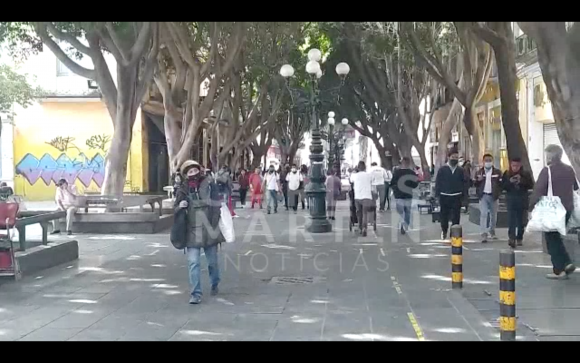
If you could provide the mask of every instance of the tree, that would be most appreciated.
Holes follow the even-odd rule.
[[[35,22],[33,23],[3,23],[0,32],[1,40],[8,40],[11,47],[19,47],[23,44],[34,50],[38,50],[41,44],[49,48],[62,63],[72,72],[83,77],[97,81],[105,103],[113,122],[114,132],[105,163],[105,175],[101,193],[109,195],[122,195],[126,177],[128,157],[136,114],[152,76],[158,49],[157,23],[151,22],[138,23],[134,22]],[[116,60],[117,78],[115,83],[103,56],[105,52],[112,54]],[[93,65],[92,69],[81,66],[76,60],[85,56],[90,58]]]
[[[0,65],[0,113],[11,114],[13,105],[17,104],[24,108],[30,106],[34,100],[36,98],[42,95],[43,91],[40,87],[35,87],[30,84],[27,76],[16,72],[9,65]],[[1,136],[2,126],[0,122],[0,134]]]
[[[227,23],[212,22],[208,23],[199,22],[193,23],[166,22],[161,25],[161,39],[164,49],[158,58],[159,67],[153,78],[163,98],[165,131],[171,168],[174,172],[185,160],[191,157],[191,151],[204,121],[209,120],[213,110],[216,121],[220,121],[226,99],[230,96],[224,87],[244,44],[247,25],[243,22]],[[202,93],[202,85],[206,88],[207,93]],[[217,147],[215,143],[211,145]]]
[[[474,116],[475,112],[475,106],[483,96],[492,67],[492,51],[490,47],[471,32],[465,23],[458,22],[451,23],[401,23],[401,34],[420,64],[424,64],[427,70],[434,78],[448,89],[464,108],[463,122],[469,134],[473,139],[473,159],[476,164],[482,159],[485,148],[483,131]],[[454,55],[456,50],[461,51],[461,85],[457,80],[456,72],[450,72],[446,62]],[[447,142],[452,128],[445,127],[443,142]],[[443,153],[446,148],[442,148]]]
[[[516,94],[518,80],[516,71],[515,54],[515,40],[510,22],[471,22],[465,24],[466,28],[470,29],[475,35],[489,44],[493,49],[497,66],[500,92],[502,120],[505,135],[508,154],[509,158],[520,157],[524,168],[531,171],[530,163],[526,145],[522,135],[519,119],[519,106]]]
[[[537,45],[538,60],[551,104],[559,138],[576,172],[580,173],[580,121],[580,83],[579,79],[580,73],[580,54],[578,50],[580,43],[580,24],[576,22],[569,26],[564,22],[519,22],[519,26]]]

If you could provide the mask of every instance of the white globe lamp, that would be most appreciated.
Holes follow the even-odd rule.
[[[282,66],[280,70],[280,76],[281,74],[284,78],[288,78],[293,76],[294,74],[294,69],[291,65],[287,64],[286,64]]]
[[[349,122],[347,118],[343,118],[341,121],[342,125],[344,125],[344,126],[348,125],[348,121]]]
[[[329,119],[330,118],[334,118],[335,117],[335,113],[332,111],[331,110],[328,114]]]
[[[307,63],[306,68],[307,73],[311,74],[312,75],[316,75],[320,70],[321,72],[320,64],[316,61],[312,61],[312,60]]]
[[[322,57],[321,51],[315,48],[312,48],[308,53],[308,57],[309,61],[311,61],[320,62],[320,61]]]
[[[347,76],[350,71],[350,68],[348,64],[344,62],[340,62],[342,63],[338,63],[335,69],[336,73],[340,76],[343,77]]]
[[[329,117],[328,120],[328,124],[332,126],[335,124],[335,119],[333,117]]]

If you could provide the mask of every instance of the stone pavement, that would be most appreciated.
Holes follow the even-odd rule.
[[[460,292],[450,290],[450,247],[448,242],[439,240],[439,227],[431,223],[429,215],[414,215],[414,228],[407,236],[399,236],[395,228],[398,218],[392,213],[379,214],[378,231],[363,239],[348,230],[347,203],[342,202],[333,234],[308,235],[304,229],[306,212],[266,215],[258,210],[241,210],[235,222],[237,243],[223,245],[220,254],[222,278],[219,296],[204,296],[203,304],[192,306],[187,304],[189,290],[185,256],[170,245],[167,234],[78,236],[81,257],[77,263],[56,267],[20,281],[0,286],[0,340],[376,340],[498,340],[499,334],[495,327],[499,311],[497,300],[499,250],[507,245],[504,240],[481,245],[477,239],[477,226],[468,223],[464,214],[464,289]],[[541,253],[540,243],[531,241],[517,251],[517,306],[519,318],[518,336],[524,340],[551,339],[555,340],[574,339],[580,332],[574,323],[580,303],[577,276],[567,281],[548,281],[542,275],[548,271],[549,258]],[[207,269],[203,260],[203,289],[208,292]]]

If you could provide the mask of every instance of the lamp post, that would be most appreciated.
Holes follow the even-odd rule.
[[[336,136],[334,132],[335,118],[334,120],[335,113],[331,111],[328,114],[328,119],[329,131],[328,135],[329,145],[329,152],[328,169],[334,168],[338,176],[340,177],[341,157],[340,151],[344,143],[346,138],[343,134],[345,129],[348,124],[348,119],[344,118],[341,120],[342,128],[338,129],[336,134]],[[335,140],[335,135],[336,137],[336,143]]]
[[[306,186],[305,191],[310,201],[310,215],[311,219],[310,223],[306,226],[306,230],[311,233],[326,233],[332,231],[332,226],[326,216],[326,196],[324,166],[324,153],[319,123],[319,119],[317,110],[319,102],[319,97],[318,80],[323,74],[320,63],[323,54],[317,49],[311,49],[308,53],[308,61],[306,65],[306,71],[310,76],[310,84],[311,90],[310,94],[311,122],[310,168],[309,173],[310,183]],[[350,68],[347,63],[342,62],[337,65],[335,70],[341,79],[340,88],[349,72]],[[288,64],[284,64],[280,70],[280,74],[287,80],[294,75],[294,68]]]

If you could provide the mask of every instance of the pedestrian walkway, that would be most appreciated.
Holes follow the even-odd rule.
[[[185,256],[168,242],[168,235],[120,235],[78,236],[81,257],[77,263],[58,267],[20,281],[0,286],[0,340],[303,340],[308,341],[347,340],[498,340],[499,333],[495,327],[499,311],[497,300],[498,281],[498,251],[508,243],[499,241],[482,245],[477,239],[478,227],[468,223],[465,214],[464,288],[462,292],[450,290],[450,243],[439,240],[439,230],[429,215],[415,216],[412,230],[405,236],[398,235],[396,228],[398,218],[391,212],[379,214],[378,231],[363,238],[348,230],[347,202],[340,202],[333,233],[310,235],[305,232],[306,211],[299,211],[298,216],[284,211],[269,216],[259,210],[240,210],[235,221],[237,243],[223,245],[220,254],[222,279],[219,296],[204,295],[202,304],[195,306],[187,304],[189,291]],[[524,340],[569,338],[580,333],[573,323],[580,300],[576,275],[568,281],[548,281],[543,277],[550,258],[541,253],[541,245],[535,244],[526,245],[517,252],[517,301],[519,320],[518,335]],[[204,291],[210,292],[204,260],[202,280]]]

